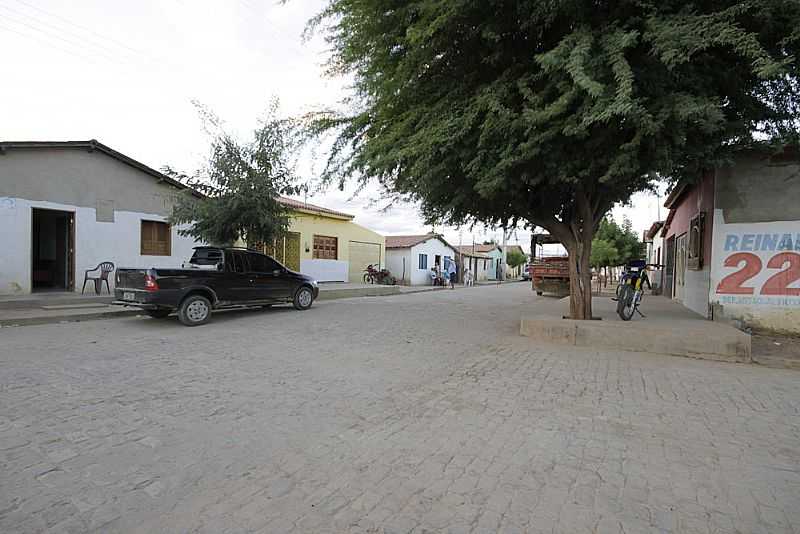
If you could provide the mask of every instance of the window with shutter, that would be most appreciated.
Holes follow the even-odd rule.
[[[141,230],[140,253],[142,255],[167,256],[171,255],[171,229],[169,224],[162,222],[141,220]]]
[[[703,242],[704,224],[705,212],[700,212],[691,219],[690,224],[687,255],[687,268],[691,270],[701,270],[703,266]]]
[[[335,260],[338,259],[338,239],[335,237],[315,235],[313,237],[313,259],[331,259]]]

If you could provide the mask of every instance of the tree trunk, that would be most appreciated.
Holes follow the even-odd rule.
[[[570,293],[570,317],[574,319],[583,320],[592,318],[592,297],[590,257],[592,236],[583,236],[572,245],[567,247],[569,255]]]
[[[602,216],[610,209],[611,204],[590,196],[580,184],[576,187],[574,209],[567,218],[559,220],[554,217],[532,217],[530,222],[546,229],[561,242],[568,252],[569,256],[570,296],[570,318],[580,320],[592,320],[592,296],[590,260],[593,236]]]

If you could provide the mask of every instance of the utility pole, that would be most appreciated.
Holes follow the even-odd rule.
[[[463,238],[463,229],[459,227],[459,234],[458,257],[458,270],[457,277],[461,279],[461,282],[463,282],[464,265],[463,258],[462,248]]]
[[[501,266],[500,270],[501,284],[505,280],[506,268],[507,252],[506,247],[507,233],[505,225],[502,230],[503,230],[502,245],[502,253]]]

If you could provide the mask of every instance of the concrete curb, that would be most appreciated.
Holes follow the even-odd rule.
[[[638,322],[634,325],[614,322],[580,321],[565,319],[537,318],[521,318],[520,334],[540,342],[583,347],[664,354],[720,361],[748,363],[752,362],[750,336],[733,328],[710,322],[700,322],[696,325],[686,323],[676,324],[671,328],[664,325],[649,325]]]
[[[49,315],[38,317],[28,317],[0,319],[0,327],[26,326],[46,324],[97,320],[128,317],[147,314],[138,308],[131,308],[89,313],[77,313],[58,315]],[[425,292],[431,290],[401,291],[400,286],[377,286],[373,288],[364,288],[334,289],[321,291],[317,300],[333,300],[349,298],[402,295]]]
[[[146,315],[145,311],[138,309],[122,309],[118,310],[88,313],[76,313],[60,315],[50,315],[38,317],[32,317],[0,319],[0,327],[24,326],[108,319],[120,317],[130,317],[138,315]],[[422,289],[415,289],[403,291],[400,286],[386,286],[376,285],[375,287],[365,288],[346,288],[325,290],[321,291],[317,300],[334,300],[352,298],[406,295],[430,292],[449,290],[449,287],[442,287]],[[484,284],[488,285],[501,285],[499,284]],[[464,289],[462,286],[455,289]]]
[[[121,317],[128,317],[145,314],[144,310],[136,309],[134,310],[120,310],[68,315],[53,315],[38,317],[31,317],[4,319],[0,320],[0,327],[28,326],[35,325],[96,320],[109,319]]]
[[[319,295],[317,300],[331,300],[347,298],[362,297],[385,296],[393,295],[402,293],[399,286],[379,286],[367,288],[348,288],[320,290]]]

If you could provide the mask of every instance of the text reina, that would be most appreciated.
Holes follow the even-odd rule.
[[[740,235],[728,234],[726,236],[724,248],[725,251],[748,251],[752,252],[763,251],[800,251],[800,234],[793,235],[788,233],[780,234],[744,234]]]

